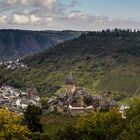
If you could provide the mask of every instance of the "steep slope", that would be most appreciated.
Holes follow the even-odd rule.
[[[100,58],[104,60],[109,57],[114,63],[115,61],[117,65],[121,64],[129,63],[135,60],[130,58],[132,58],[139,59],[140,55],[140,32],[121,31],[117,30],[118,31],[113,31],[108,33],[107,31],[97,32],[91,32],[86,35],[87,34],[82,34],[80,37],[73,40],[66,41],[63,43],[61,43],[54,47],[47,50],[42,53],[39,53],[33,56],[28,57],[23,61],[30,65],[36,64],[37,65],[43,65],[47,63],[55,60],[59,60],[60,62],[60,59],[64,60],[71,59],[69,60],[75,59],[79,60],[75,57],[79,56],[83,59],[85,59],[86,54],[89,58],[91,55],[91,57],[95,56]],[[135,64],[136,64],[140,61],[135,61],[134,65]],[[64,63],[66,63],[65,60]]]
[[[71,71],[75,77],[77,86],[82,86],[86,87],[90,91],[96,91],[99,83],[106,73],[125,73],[123,74],[135,73],[140,74],[140,32],[134,32],[121,30],[117,30],[112,31],[92,32],[87,34],[83,34],[78,38],[64,42],[59,44],[54,47],[48,49],[42,53],[35,54],[24,59],[23,62],[30,68],[26,70],[13,70],[15,71],[7,70],[1,70],[0,75],[0,83],[4,83],[9,84],[16,86],[23,87],[28,85],[28,82],[32,82],[37,86],[41,93],[49,95],[61,87],[63,88],[65,84],[65,75]],[[105,83],[110,84],[109,83],[110,80]]]
[[[40,52],[47,48],[48,48],[66,40],[68,40],[74,38],[75,38],[80,35],[80,32],[70,31],[33,31],[15,30],[0,30],[0,59],[11,59],[24,57],[31,54],[35,52]]]

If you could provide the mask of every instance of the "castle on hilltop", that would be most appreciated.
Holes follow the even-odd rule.
[[[93,95],[88,93],[83,87],[79,88],[76,87],[75,80],[72,74],[73,73],[71,73],[66,76],[65,91],[64,93],[61,93],[56,96],[58,97],[52,98],[48,101],[49,110],[52,111],[56,110],[55,109],[59,112],[63,112],[61,113],[68,112],[81,112],[86,111],[91,112],[97,110],[101,111],[102,110],[107,110],[116,106],[116,104],[112,97],[112,95],[110,92],[106,92],[102,95]]]

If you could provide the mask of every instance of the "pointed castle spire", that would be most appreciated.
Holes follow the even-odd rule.
[[[70,94],[68,93],[73,94],[74,93],[76,89],[75,85],[75,81],[73,77],[71,71],[70,74],[69,73],[66,77],[66,93],[67,93]]]
[[[70,74],[69,73],[66,77],[66,85],[75,85],[75,81],[73,77],[71,71]]]

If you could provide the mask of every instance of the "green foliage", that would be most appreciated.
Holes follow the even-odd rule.
[[[48,135],[49,134],[37,132],[33,132],[35,133],[32,133],[31,138],[32,136],[32,140],[51,140]]]
[[[112,140],[117,139],[118,135],[122,132],[123,128],[124,121],[123,120],[121,117],[121,114],[117,111],[119,110],[114,109],[107,112],[102,113],[100,112],[95,112],[90,116],[87,117],[85,116],[80,117],[76,124],[71,126],[67,126],[63,131],[58,131],[56,139],[58,140],[62,139],[71,140],[75,139],[78,140]]]
[[[138,97],[134,99],[129,103],[130,109],[129,107],[126,111],[126,119],[122,118],[121,114],[120,114],[118,109],[113,109],[108,112],[94,112],[89,116],[81,116],[74,124],[68,125],[62,130],[60,130],[54,135],[53,140],[74,140],[72,139],[81,140],[139,140],[140,138],[140,111],[139,113],[140,107],[140,98]]]
[[[28,137],[30,134],[30,132],[28,128],[23,122],[23,118],[19,115],[17,113],[11,112],[9,110],[2,108],[0,108],[0,139],[3,140],[29,140],[29,137]]]
[[[96,87],[105,74],[113,71],[113,77],[114,77],[116,73],[123,73],[122,75],[120,74],[116,80],[116,82],[111,83],[108,89],[113,90],[118,92],[122,92],[133,76],[129,73],[135,73],[140,74],[140,57],[139,53],[140,47],[140,32],[132,32],[129,30],[122,30],[116,29],[112,31],[109,30],[100,32],[90,32],[79,38],[63,42],[56,46],[52,47],[41,53],[35,54],[24,59],[23,62],[30,68],[23,70],[6,70],[0,69],[0,83],[3,84],[13,85],[22,88],[26,87],[28,82],[30,81],[36,86],[39,91],[41,95],[44,94],[51,96],[60,89],[53,90],[53,86],[63,87],[65,84],[65,75],[71,71],[76,79],[76,85],[79,87],[84,86],[90,91],[94,91]],[[133,94],[135,89],[138,87],[139,80],[139,76],[137,74],[132,86],[126,91],[126,94]],[[110,74],[105,82],[101,83],[97,89],[102,90],[106,87],[110,78],[112,78]]]
[[[69,124],[71,125],[75,123],[76,122],[78,117],[76,116],[63,115],[60,113],[61,114],[57,113],[50,113],[52,114],[47,114],[42,116],[41,119],[41,123],[43,126],[43,130],[45,131],[44,133],[48,134],[49,137],[53,137],[55,133],[57,133],[58,130],[62,130],[66,128],[65,127]]]
[[[139,112],[140,108],[140,98],[135,98],[137,99],[133,99],[130,103],[130,107],[131,108],[127,109],[126,114],[126,120],[125,120],[126,122],[125,125],[126,123],[125,127],[120,136],[120,140],[126,140],[124,139],[131,140],[136,140],[140,139],[140,110]]]
[[[42,108],[44,109],[48,109],[48,99],[44,96],[42,96],[40,101],[41,103]]]
[[[81,138],[78,133],[76,128],[74,126],[70,125],[69,125],[65,127],[65,130],[59,130],[55,135],[54,139],[57,140],[75,140],[73,139],[78,140],[83,140],[79,138]]]
[[[24,117],[26,124],[27,124],[29,129],[33,132],[39,131],[42,132],[42,126],[40,122],[40,118],[39,118],[41,114],[41,109],[40,108],[35,106],[36,105],[29,105],[24,112]]]
[[[7,30],[3,29],[4,30],[0,30],[0,40],[1,44],[0,53],[0,59],[9,60],[19,58],[21,58],[37,52],[43,51],[45,49],[49,47],[51,47],[59,43],[69,39],[72,39],[79,36],[81,32],[71,31],[35,31],[17,30],[10,30],[12,29]]]
[[[140,74],[130,73],[121,73],[113,72],[115,73],[110,73],[105,75],[99,83],[96,88],[98,90],[104,91],[105,90],[117,92],[121,93],[125,95],[126,93],[132,95],[140,95],[140,83],[139,85],[140,81]]]
[[[82,34],[79,38],[69,41],[67,41],[49,49],[42,53],[36,54],[25,59],[22,61],[30,67],[26,69],[6,70],[2,68],[0,70],[0,84],[6,84],[21,88],[25,88],[30,80],[38,89],[41,94],[46,94],[51,97],[58,89],[54,90],[54,86],[62,87],[63,89],[65,82],[65,75],[70,71],[72,72],[76,80],[77,86],[82,86],[87,87],[88,90],[94,90],[97,85],[99,90],[104,90],[107,84],[109,84],[107,90],[119,91],[120,96],[116,95],[116,98],[125,98],[121,92],[125,89],[134,75],[130,73],[137,73],[133,81],[131,86],[124,92],[126,97],[128,93],[133,95],[135,90],[139,87],[140,60],[140,32],[132,32],[129,30],[120,30],[116,29],[113,31],[108,30],[100,32],[90,32],[87,34]],[[126,119],[122,119],[120,115],[117,110],[112,110],[108,112],[101,113],[99,112],[94,112],[91,116],[87,116],[81,117],[77,122],[74,118],[66,116],[59,116],[50,114],[50,116],[43,116],[41,121],[44,126],[45,133],[35,132],[38,131],[42,131],[42,128],[40,124],[40,110],[33,106],[32,105],[28,107],[24,114],[25,120],[29,127],[31,131],[36,133],[32,134],[33,139],[41,139],[39,140],[50,138],[56,140],[62,139],[70,140],[74,139],[87,140],[111,140],[118,139],[122,140],[126,139],[131,140],[140,139],[140,112],[139,114],[140,106],[140,100],[135,100],[130,106],[130,107],[126,113]],[[113,73],[109,74],[107,77],[103,78],[104,73],[108,73],[113,70]],[[61,129],[56,135],[52,136],[58,129]],[[51,134],[48,138],[49,131]],[[44,105],[45,105],[45,101],[42,101]],[[71,124],[67,126],[67,122]],[[44,40],[37,40],[41,42]],[[111,82],[108,81],[113,78]]]

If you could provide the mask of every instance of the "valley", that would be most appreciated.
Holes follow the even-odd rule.
[[[122,30],[117,29],[113,30],[110,30],[98,32],[94,32],[82,33],[81,36],[71,40],[65,41],[42,52],[34,54],[19,60],[1,62],[0,69],[0,84],[2,87],[6,85],[12,88],[16,88],[20,91],[25,91],[29,85],[34,85],[38,91],[39,101],[33,98],[31,99],[28,98],[28,91],[25,104],[22,98],[15,97],[15,101],[20,99],[21,103],[13,106],[14,111],[21,109],[22,111],[28,109],[28,105],[32,102],[39,104],[42,109],[42,114],[40,114],[40,122],[44,132],[38,134],[39,136],[44,135],[53,139],[56,139],[57,133],[65,131],[69,131],[70,126],[74,126],[71,130],[72,132],[75,128],[75,122],[77,124],[81,114],[90,118],[92,116],[92,112],[96,113],[114,109],[114,108],[118,108],[118,112],[121,118],[126,118],[125,114],[125,110],[129,108],[130,101],[136,98],[139,99],[140,91],[139,85],[140,81],[140,62],[139,51],[140,47],[139,32],[132,32],[128,30]],[[22,106],[26,106],[26,108],[23,109]],[[10,108],[12,106],[6,106]]]
[[[140,140],[140,15],[140,0],[46,0],[0,0],[0,140]]]
[[[35,53],[41,52],[48,48],[53,46],[57,44],[66,40],[73,39],[79,36],[81,32],[75,31],[54,31],[56,30],[40,31],[22,30],[7,29],[3,29],[1,30],[0,31],[0,60],[13,60],[23,58],[32,54]]]
[[[22,69],[8,70],[1,69],[0,74],[0,84],[7,84],[13,86],[17,86],[18,88],[22,88],[26,87],[29,81],[33,83],[37,88],[40,92],[41,95],[51,96],[54,94],[59,92],[63,87],[65,79],[65,75],[71,72],[77,80],[76,85],[80,87],[85,87],[89,92],[94,93],[98,92],[105,90],[110,90],[114,92],[114,93],[119,92],[120,94],[124,94],[130,96],[134,94],[139,95],[139,91],[135,92],[138,88],[139,84],[139,77],[140,69],[139,64],[140,60],[139,53],[139,46],[140,42],[139,38],[140,34],[139,32],[132,32],[128,30],[121,30],[117,29],[112,31],[93,32],[89,32],[87,35],[83,34],[78,38],[68,41],[66,41],[48,49],[41,53],[35,54],[25,58],[21,61],[29,68],[27,69]],[[132,78],[135,74],[134,79]]]

